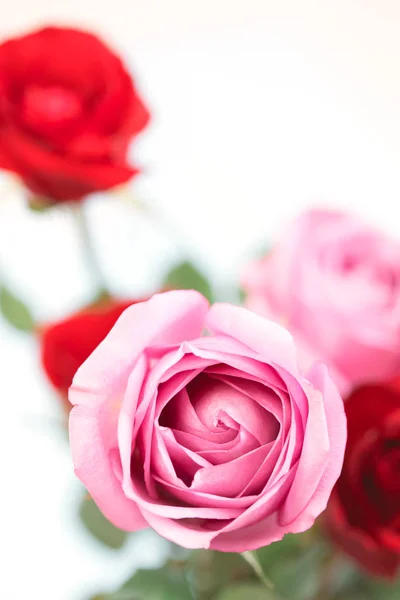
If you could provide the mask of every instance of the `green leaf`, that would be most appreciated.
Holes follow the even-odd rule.
[[[133,600],[193,600],[189,585],[185,576],[185,563],[174,561],[170,561],[163,567],[155,570],[143,569],[138,570],[117,592],[116,595],[111,595],[110,600],[125,600],[125,594],[132,594],[132,599]],[[126,600],[130,600],[131,596],[127,595]]]
[[[387,583],[367,576],[364,576],[358,587],[360,594],[360,597],[362,593],[365,600],[399,600],[400,596],[400,582]]]
[[[142,600],[142,597],[138,596],[131,591],[127,590],[123,591],[117,591],[113,593],[101,593],[91,597],[89,600]]]
[[[21,300],[3,284],[0,288],[0,309],[7,322],[14,327],[22,331],[31,332],[34,330],[35,322],[29,310]]]
[[[275,542],[265,547],[260,548],[256,552],[257,557],[263,569],[268,576],[269,569],[273,566],[291,558],[295,559],[303,552],[304,548],[308,548],[309,544],[303,535],[286,534],[281,541]]]
[[[247,298],[247,293],[243,288],[239,288],[239,290],[238,292],[240,304],[244,304]]]
[[[324,545],[315,541],[309,546],[304,546],[298,541],[290,539],[284,543],[285,538],[281,542],[277,542],[261,550],[263,569],[267,576],[273,583],[276,596],[281,600],[309,600],[316,595],[319,585],[319,579],[323,563],[326,558],[326,549]],[[261,551],[257,551],[259,558]]]
[[[183,261],[175,266],[169,271],[164,280],[163,285],[165,288],[180,289],[193,289],[198,291],[201,293],[211,302],[213,301],[213,295],[210,283],[204,274],[194,265],[188,261]]]
[[[239,553],[229,553],[207,550],[198,550],[193,552],[187,562],[187,573],[194,591],[196,592],[195,597],[206,598],[214,598],[215,594],[234,582],[242,582],[253,577],[253,570],[247,563]]]
[[[141,596],[137,596],[131,591],[127,590],[123,591],[122,589],[117,591],[110,594],[96,594],[95,596],[91,596],[88,600],[143,600]]]
[[[330,553],[330,547],[319,537],[318,530],[314,528],[302,534],[287,534],[282,540],[255,551],[266,576],[274,585],[273,591],[279,600],[309,600],[314,597],[317,592],[320,582],[321,570]]]
[[[218,595],[216,600],[272,600],[275,598],[271,590],[267,590],[264,586],[257,584],[249,584],[241,584],[232,586],[227,588]]]
[[[102,514],[93,500],[86,494],[81,503],[79,511],[80,518],[85,527],[90,534],[99,541],[110,548],[115,549],[120,549],[124,544],[128,536],[128,534],[112,525]]]

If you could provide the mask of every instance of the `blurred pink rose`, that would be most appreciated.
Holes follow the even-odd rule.
[[[320,210],[309,210],[296,219],[270,254],[248,266],[244,271],[243,286],[248,295],[247,306],[258,313],[284,323],[295,337],[297,346],[301,349],[300,364],[305,367],[316,359],[321,359],[329,366],[331,374],[344,394],[356,384],[372,380],[383,380],[400,373],[400,245],[355,217],[343,213]]]
[[[74,405],[70,419],[70,434],[75,471],[107,518],[123,530],[134,530],[150,526],[163,536],[187,548],[212,548],[224,551],[246,551],[280,540],[285,533],[306,531],[325,508],[332,488],[341,470],[346,436],[345,416],[341,399],[323,364],[316,364],[305,379],[298,370],[292,338],[286,330],[244,309],[225,304],[216,304],[210,310],[206,300],[196,291],[171,291],[132,306],[125,311],[109,334],[77,372],[70,390],[70,400]],[[211,333],[207,336],[201,336],[205,327]]]

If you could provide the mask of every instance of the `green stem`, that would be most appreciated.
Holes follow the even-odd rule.
[[[268,589],[273,589],[274,587],[273,583],[269,580],[265,574],[259,561],[255,553],[250,551],[246,551],[241,554],[244,559],[251,567],[264,586]]]
[[[92,237],[85,212],[85,208],[83,203],[78,203],[73,209],[75,216],[85,260],[88,269],[91,274],[97,289],[98,297],[108,295],[108,289],[103,271],[100,266],[94,246]]]

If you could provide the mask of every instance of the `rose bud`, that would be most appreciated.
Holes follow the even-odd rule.
[[[0,44],[0,167],[17,174],[35,197],[43,204],[81,199],[88,194],[126,183],[138,170],[127,163],[127,151],[129,143],[147,124],[149,116],[121,59],[93,34],[71,28],[48,27],[8,40]]]
[[[72,382],[74,375],[77,370],[109,332],[123,311],[135,301],[125,300],[108,299],[89,306],[75,313],[60,321],[48,325],[42,328],[39,333],[40,338],[41,360],[45,372],[50,381],[65,401],[65,406],[69,411],[72,407],[68,401],[68,389]]]
[[[400,563],[400,380],[389,384],[369,385],[356,389],[345,403],[348,425],[348,439],[344,462],[343,471],[333,492],[326,514],[327,525],[333,539],[341,549],[356,560],[360,565],[370,573],[387,577],[395,577]]]
[[[327,364],[332,375],[344,394],[348,393],[352,386],[363,382],[385,380],[400,372],[400,244],[354,217],[343,213],[320,210],[311,210],[299,216],[286,231],[271,253],[244,268],[243,286],[247,295],[247,306],[260,314],[283,322],[294,336],[300,353],[299,359],[305,367],[315,359],[321,359]]]
[[[205,298],[196,291],[169,291],[127,308],[111,331],[76,373],[69,395],[73,408],[70,415],[70,440],[75,471],[104,515],[116,526],[127,531],[151,527],[162,536],[184,547],[240,552],[255,549],[280,539],[287,533],[301,532],[311,527],[315,519],[325,508],[332,488],[341,470],[346,437],[346,425],[342,400],[324,365],[316,363],[305,378],[298,370],[292,337],[284,328],[245,309],[227,304],[215,304],[210,308]]]

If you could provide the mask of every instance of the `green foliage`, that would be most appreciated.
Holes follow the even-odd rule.
[[[164,567],[152,570],[148,569],[140,569],[115,592],[108,594],[95,596],[92,600],[193,600],[190,588],[185,576],[185,572],[184,563],[172,561],[169,561]]]
[[[184,571],[184,564],[179,562],[170,561],[163,567],[156,570],[138,570],[130,580],[124,584],[120,591],[131,591],[138,595],[139,600],[192,600],[192,595]]]
[[[105,594],[101,593],[91,597],[89,600],[143,600],[138,595],[134,595],[132,591],[117,591],[113,593],[107,593]]]
[[[238,292],[240,304],[244,304],[247,298],[247,294],[245,290],[243,288],[239,288],[239,292]]]
[[[216,594],[232,583],[243,582],[253,577],[253,571],[240,554],[236,553],[229,553],[207,550],[199,550],[192,553],[187,562],[187,575],[192,587],[196,599],[198,598],[205,599],[214,598]]]
[[[252,553],[259,562],[266,576],[273,584],[273,588],[269,589],[260,582],[253,569],[240,553],[225,553],[208,550],[199,550],[191,552],[178,559],[170,559],[162,568],[151,570],[139,570],[115,592],[96,596],[90,600],[400,600],[400,583],[389,585],[365,576],[343,555],[337,553],[321,535],[316,527],[304,534],[288,535],[282,540]]]
[[[387,583],[387,584],[380,582],[374,581],[373,583],[369,582],[369,586],[367,583],[365,586],[368,590],[366,597],[372,600],[399,600],[400,596],[400,582]]]
[[[273,543],[256,551],[257,558],[268,577],[268,571],[269,567],[279,564],[284,558],[294,558],[302,554],[305,548],[309,548],[312,544],[312,540],[305,534],[301,535],[287,534],[281,541]]]
[[[81,502],[79,510],[79,516],[87,531],[97,540],[108,547],[114,549],[121,549],[127,538],[128,534],[112,525],[102,514],[95,503],[90,496],[86,494]]]
[[[358,573],[355,580],[353,580],[352,584],[339,590],[338,593],[332,595],[330,600],[347,600],[350,598],[356,600],[399,600],[400,596],[400,582],[387,583],[377,579],[369,578]],[[337,577],[333,577],[334,583]]]
[[[194,265],[188,261],[183,261],[172,268],[166,276],[163,283],[163,287],[175,289],[193,289],[198,291],[204,295],[210,302],[213,302],[213,293],[210,283],[204,274]]]
[[[246,584],[242,584],[231,586],[222,591],[217,597],[216,600],[272,600],[275,598],[272,592],[261,585],[254,583],[248,583]]]
[[[0,309],[7,322],[14,327],[19,330],[27,332],[33,332],[35,324],[34,320],[29,310],[21,300],[9,289],[4,284],[0,286]]]
[[[273,591],[279,600],[309,600],[314,597],[319,588],[322,566],[328,555],[328,549],[323,543],[308,533],[301,535],[286,535],[283,539],[257,551],[257,555],[266,577],[275,585]]]

